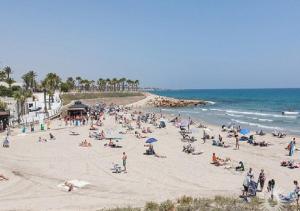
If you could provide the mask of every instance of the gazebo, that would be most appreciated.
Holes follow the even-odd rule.
[[[8,111],[0,111],[0,132],[5,130],[9,124],[9,122],[10,112]]]
[[[81,103],[83,102],[79,101],[75,101],[73,105],[69,106],[69,108],[67,110],[69,116],[83,116],[87,115],[87,114],[89,107],[86,105]]]

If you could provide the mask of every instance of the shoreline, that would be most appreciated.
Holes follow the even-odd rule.
[[[168,107],[166,108],[162,107],[160,108],[163,112],[163,110],[169,110],[164,112],[172,115],[176,115],[180,114],[181,115],[186,117],[184,118],[193,117],[195,119],[208,125],[215,126],[221,125],[225,124],[226,125],[230,122],[236,125],[242,125],[245,127],[243,128],[248,128],[252,130],[253,131],[258,131],[262,130],[267,133],[271,133],[274,131],[280,131],[290,136],[296,137],[300,137],[300,133],[288,128],[282,128],[282,126],[278,125],[267,126],[262,123],[258,122],[257,123],[247,122],[248,120],[231,119],[225,120],[222,122],[215,122],[217,118],[218,119],[215,115],[213,118],[215,118],[214,121],[204,120],[203,118],[196,115],[192,113],[188,114],[185,113],[189,113],[185,111],[175,110],[181,108],[174,108]],[[208,104],[202,106],[203,110],[208,110],[204,107],[216,103],[215,102],[203,100]],[[225,109],[221,111],[227,112],[225,111],[231,112],[231,109],[221,108]],[[169,98],[167,97],[154,94],[150,93],[153,95],[160,97],[164,97]],[[277,116],[282,115],[283,114],[279,113],[281,114],[273,114]],[[229,116],[234,116],[230,112]],[[220,110],[214,108],[211,110]],[[261,121],[266,121],[266,119],[261,119],[263,120]],[[238,111],[242,113],[245,111]],[[187,99],[185,98],[178,98],[181,99]],[[155,109],[154,110],[159,108],[153,107]],[[289,119],[289,116],[285,117]],[[269,120],[267,119],[268,121],[272,121],[274,120]],[[206,116],[206,118],[210,118],[208,117]],[[247,118],[251,119],[250,117]],[[235,117],[230,117],[233,118]]]

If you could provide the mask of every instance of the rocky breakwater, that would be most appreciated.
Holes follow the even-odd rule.
[[[187,100],[179,99],[164,97],[155,97],[155,98],[148,101],[148,105],[149,105],[157,107],[186,107],[191,106],[206,105],[207,103],[206,101],[200,100]]]

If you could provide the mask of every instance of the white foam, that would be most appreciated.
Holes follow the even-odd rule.
[[[234,110],[226,110],[227,113],[240,114],[252,115],[257,116],[267,116],[279,118],[297,118],[297,116],[287,116],[276,114],[270,114],[266,113],[254,112],[238,111]]]
[[[210,101],[204,101],[207,103],[212,105],[216,104],[216,102]]]
[[[283,129],[279,127],[275,127],[263,125],[255,123],[242,121],[234,119],[231,119],[231,121],[241,124],[243,124],[251,126],[255,126],[261,128],[276,130],[283,130]]]

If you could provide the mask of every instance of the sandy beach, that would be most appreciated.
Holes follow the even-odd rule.
[[[261,169],[265,170],[266,180],[275,179],[277,187],[285,194],[293,189],[293,180],[300,180],[299,169],[291,169],[279,166],[282,160],[289,160],[288,152],[285,148],[291,140],[291,136],[280,139],[268,134],[264,136],[255,136],[257,141],[266,141],[272,144],[267,147],[253,146],[245,142],[240,142],[240,150],[235,150],[235,138],[226,138],[226,132],[221,132],[221,126],[207,125],[216,138],[221,133],[225,142],[231,146],[227,148],[212,146],[211,140],[207,140],[204,144],[202,139],[203,129],[191,126],[198,141],[193,144],[197,151],[203,151],[201,155],[193,155],[182,152],[183,143],[178,128],[167,122],[166,128],[158,129],[152,125],[142,123],[146,127],[150,127],[154,132],[150,134],[146,134],[147,138],[138,139],[132,134],[122,135],[122,139],[117,142],[123,148],[111,148],[103,146],[109,141],[89,138],[89,126],[65,127],[63,121],[53,120],[50,127],[50,131],[22,134],[20,129],[14,129],[13,134],[10,138],[11,148],[0,148],[0,174],[10,177],[8,181],[0,181],[0,210],[96,210],[101,208],[134,206],[141,207],[148,201],[155,201],[159,202],[169,199],[173,200],[181,196],[186,195],[197,197],[212,197],[216,195],[222,195],[238,197],[241,193],[243,181],[247,170],[252,167],[256,180]],[[229,157],[232,161],[230,165],[237,166],[239,161],[244,161],[246,172],[237,172],[233,169],[227,169],[210,164],[213,151],[221,158]],[[91,184],[82,188],[69,192],[58,187],[64,180],[83,180]],[[127,101],[123,99],[122,104],[128,104],[135,110],[143,109],[149,99],[154,99],[155,95],[147,94],[147,98]],[[165,158],[143,155],[146,149],[145,142],[150,136],[159,140],[153,144],[157,154],[167,156]],[[122,164],[122,152],[127,153],[127,173],[114,174],[111,170],[113,163]],[[106,115],[103,127],[97,127],[105,131],[112,129],[117,130],[121,129],[121,125],[116,123],[113,116]],[[57,139],[43,143],[37,141],[39,137],[48,138],[51,131]],[[92,143],[92,147],[79,147],[78,144],[85,139]],[[292,158],[299,162],[300,154],[297,150]],[[70,131],[80,133],[76,136],[70,135]],[[299,144],[299,138],[296,136],[296,143]],[[0,140],[4,139],[3,133]]]

